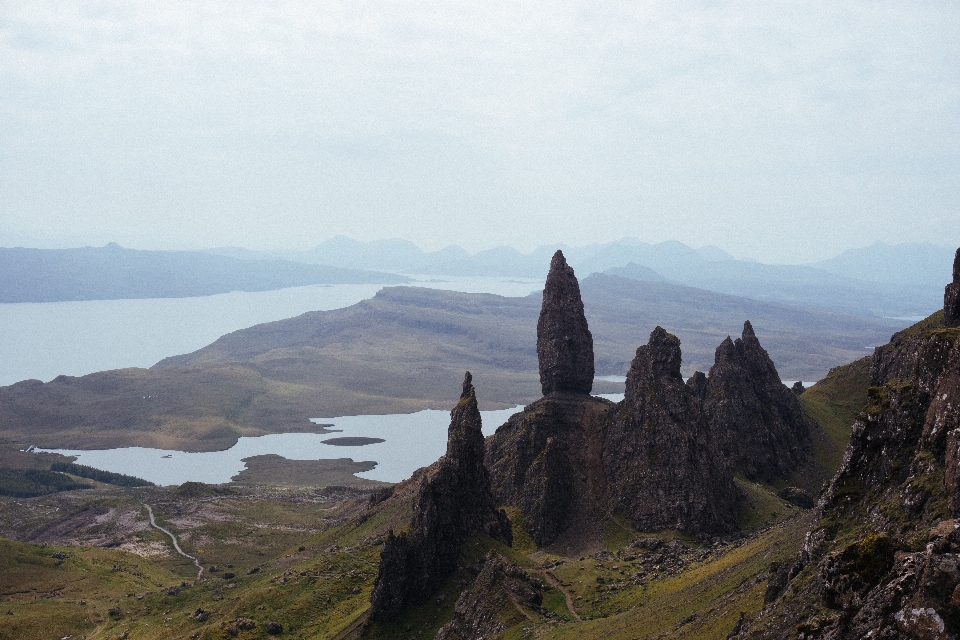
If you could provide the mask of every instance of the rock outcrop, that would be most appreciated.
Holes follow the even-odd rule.
[[[524,608],[536,611],[540,609],[542,598],[540,583],[515,564],[492,550],[483,559],[479,573],[472,587],[461,594],[455,605],[453,620],[441,627],[436,636],[436,640],[482,640],[495,637],[509,626],[528,619]]]
[[[460,401],[451,413],[446,454],[420,476],[410,529],[397,535],[391,530],[381,552],[380,566],[371,597],[370,617],[374,620],[386,621],[395,619],[405,607],[425,602],[455,570],[461,547],[471,537],[482,533],[507,545],[512,543],[511,526],[505,512],[497,509],[490,487],[490,479],[484,464],[485,446],[481,428],[481,418],[470,373],[466,372]]]
[[[735,470],[750,479],[768,482],[785,478],[805,460],[811,448],[810,433],[815,424],[803,412],[797,396],[782,383],[773,362],[756,337],[751,324],[748,320],[744,325],[742,337],[734,341],[727,337],[716,350],[715,362],[708,375],[703,407],[709,429],[718,440],[724,458],[730,462]]]
[[[581,298],[579,284],[573,270],[566,262],[562,252],[558,250],[553,256],[543,292],[543,300],[537,328],[537,348],[542,389],[544,395],[556,392],[589,394],[592,388],[594,373],[593,339],[588,327]]]
[[[788,574],[792,580],[761,617],[743,626],[740,638],[829,638],[834,640],[868,638],[915,638],[945,640],[960,636],[960,358],[960,328],[945,328],[938,314],[894,336],[891,343],[877,349],[872,360],[870,397],[866,408],[854,422],[843,464],[818,502],[818,518]]]
[[[522,510],[527,531],[538,546],[556,544],[573,549],[604,519],[614,514],[629,519],[637,529],[652,531],[673,528],[692,534],[721,534],[736,530],[740,497],[733,476],[705,422],[701,403],[707,380],[701,373],[685,385],[680,374],[679,341],[659,327],[651,336],[649,344],[638,349],[627,382],[626,398],[619,404],[600,398],[571,394],[550,394],[514,415],[488,439],[487,458],[494,493],[499,502]]]
[[[945,289],[944,300],[944,322],[945,326],[950,327],[960,326],[960,248],[958,248],[955,257],[953,269],[953,278],[952,283],[947,285]]]
[[[522,412],[515,414],[490,437],[487,444],[487,463],[490,470],[493,491],[499,503],[516,507],[523,511],[527,531],[538,545],[544,546],[555,542],[560,534],[574,523],[589,529],[596,513],[607,511],[606,474],[603,461],[603,449],[606,438],[607,414],[616,406],[608,400],[573,394],[551,394],[525,407]]]
[[[782,384],[775,368],[747,321],[741,338],[721,344],[709,377],[699,372],[683,383],[679,340],[658,326],[637,352],[628,374],[624,400],[618,404],[589,396],[588,372],[592,378],[592,338],[587,325],[575,275],[557,251],[545,288],[538,330],[538,352],[544,397],[510,418],[488,441],[486,459],[496,500],[522,510],[527,531],[538,545],[572,550],[611,515],[628,518],[636,529],[651,531],[673,528],[689,534],[718,535],[737,529],[741,494],[732,477],[737,470],[754,479],[785,479],[804,459],[804,448],[810,445],[810,421],[802,413],[797,396]]]
[[[701,378],[691,379],[691,384],[685,384],[680,372],[681,360],[680,340],[658,326],[651,334],[648,343],[638,349],[627,376],[624,400],[613,410],[607,434],[604,461],[609,484],[609,500],[613,512],[630,519],[635,528],[646,531],[674,528],[687,533],[727,533],[737,529],[740,494],[734,483],[731,468],[719,453],[719,448],[706,424],[700,396],[702,384]]]

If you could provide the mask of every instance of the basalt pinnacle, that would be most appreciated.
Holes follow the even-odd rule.
[[[572,268],[567,264],[562,252],[558,250],[553,256],[544,289],[542,307],[537,328],[537,348],[542,389],[544,395],[556,392],[590,394],[594,375],[594,363],[593,340],[587,324],[578,281]]]
[[[773,362],[756,337],[751,323],[747,320],[744,324],[742,337],[734,341],[728,336],[716,350],[715,363],[710,370],[704,395],[704,414],[711,431],[718,440],[725,458],[731,462],[734,470],[752,480],[772,481],[786,478],[802,463],[811,447],[810,432],[814,425],[804,414],[797,396],[782,384]]]
[[[371,619],[385,621],[395,619],[405,607],[426,601],[455,569],[462,545],[470,538],[479,534],[485,534],[507,545],[512,543],[511,526],[505,512],[497,509],[491,492],[489,475],[484,464],[485,445],[481,429],[481,419],[470,372],[466,372],[461,397],[451,414],[446,455],[420,475],[409,531],[395,536],[391,530],[381,552],[380,566],[371,597]]]
[[[955,257],[953,268],[953,282],[946,286],[944,297],[944,324],[949,327],[960,326],[960,248],[958,248]]]

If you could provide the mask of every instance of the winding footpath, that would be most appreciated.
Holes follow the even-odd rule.
[[[157,524],[155,518],[154,513],[150,505],[142,503],[147,509],[151,526],[169,536],[177,553],[193,561],[193,562],[198,569],[198,572],[196,580],[199,581],[203,572],[203,568],[198,559],[195,557],[185,553],[180,547],[175,535],[166,529]]]

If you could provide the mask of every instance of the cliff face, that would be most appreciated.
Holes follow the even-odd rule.
[[[585,319],[576,277],[557,251],[546,284],[538,330],[538,352],[544,397],[510,418],[488,441],[487,461],[496,498],[523,511],[527,530],[538,545],[567,544],[564,533],[576,525],[575,537],[611,514],[628,518],[636,528],[649,531],[673,528],[692,534],[722,534],[736,529],[741,495],[733,480],[734,471],[764,482],[787,477],[803,461],[810,446],[811,421],[803,415],[797,396],[781,383],[775,367],[747,321],[741,338],[720,344],[709,377],[698,372],[685,384],[680,373],[680,340],[658,327],[638,350],[628,373],[624,400],[617,405],[588,395],[587,372],[592,376],[592,338]]]
[[[528,406],[521,412],[512,416],[487,442],[487,459],[494,494],[500,503],[517,507],[523,511],[527,530],[540,547],[554,542],[574,522],[589,528],[597,512],[605,512],[607,503],[606,480],[602,451],[606,440],[607,414],[616,405],[608,400],[583,395],[551,394]]]
[[[958,248],[955,258],[953,269],[953,278],[952,283],[946,286],[944,297],[944,324],[948,327],[953,327],[960,326],[960,248]]]
[[[768,482],[786,477],[804,460],[811,449],[810,431],[815,425],[803,412],[797,396],[782,384],[773,362],[760,344],[749,321],[746,321],[741,338],[734,341],[728,337],[716,350],[715,363],[709,372],[703,402],[703,409],[709,429],[718,440],[723,455],[735,470],[750,479]]]
[[[475,391],[471,382],[471,374],[467,372],[460,401],[451,413],[446,454],[422,475],[414,504],[410,530],[396,535],[391,530],[382,550],[379,570],[371,597],[370,617],[374,620],[393,620],[407,606],[421,603],[428,599],[455,569],[461,547],[470,537],[483,533],[507,545],[512,543],[511,524],[502,510],[497,510],[490,489],[489,475],[483,464],[485,449]]]
[[[578,281],[572,268],[568,266],[561,251],[557,251],[552,259],[544,289],[542,306],[537,327],[537,348],[542,389],[544,395],[556,392],[590,394],[594,376],[594,363],[593,340],[587,325]]]
[[[680,340],[658,326],[651,334],[648,344],[639,348],[628,373],[624,399],[615,409],[607,435],[604,460],[609,484],[610,503],[614,512],[629,518],[635,528],[644,531],[673,528],[689,533],[716,533],[729,532],[737,528],[739,496],[730,467],[721,455],[711,431],[707,428],[700,396],[701,378],[691,379],[691,385],[685,384],[680,372],[681,357]]]
[[[917,638],[945,640],[960,635],[960,436],[960,328],[947,328],[939,312],[924,322],[894,336],[890,344],[877,349],[872,363],[869,405],[852,426],[851,440],[842,466],[818,502],[819,517],[788,576],[793,578],[782,595],[739,636],[746,638]]]

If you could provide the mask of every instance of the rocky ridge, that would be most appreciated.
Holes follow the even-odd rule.
[[[468,539],[482,533],[509,546],[512,542],[511,525],[504,511],[498,510],[490,490],[489,476],[484,464],[485,445],[481,429],[481,420],[471,374],[466,372],[460,401],[451,413],[446,454],[419,476],[410,529],[395,535],[391,529],[382,549],[378,573],[371,596],[370,618],[374,620],[388,621],[396,618],[405,607],[425,602],[455,570],[461,547]]]
[[[656,531],[670,527],[691,534],[729,533],[737,528],[740,494],[734,483],[731,467],[719,453],[718,444],[706,423],[698,388],[702,376],[691,379],[691,384],[685,384],[680,372],[681,355],[679,339],[658,326],[651,334],[648,344],[639,348],[627,376],[624,400],[615,407],[607,433],[604,462],[610,485],[610,505],[614,513],[628,517],[635,528],[641,531]]]
[[[724,458],[731,462],[735,471],[741,473],[748,479],[769,482],[786,477],[805,460],[811,448],[810,433],[815,424],[803,412],[794,392],[781,383],[774,364],[758,340],[750,322],[746,320],[741,338],[734,340],[728,337],[716,350],[715,363],[711,368],[703,392],[703,410],[709,431],[717,436]]]
[[[960,635],[960,352],[960,328],[947,325],[948,307],[917,325],[894,335],[890,343],[876,350],[871,365],[870,403],[852,425],[851,440],[841,467],[819,500],[817,524],[810,530],[794,564],[770,582],[767,607],[757,619],[741,626],[739,638],[830,638],[917,638],[925,640],[946,640]]]
[[[525,609],[539,610],[542,602],[541,584],[524,570],[498,553],[491,551],[481,560],[477,577],[473,585],[462,593],[456,602],[453,619],[442,627],[436,635],[436,640],[478,640],[495,637],[512,624],[526,619]]]
[[[618,404],[590,396],[581,372],[593,369],[583,361],[592,342],[574,273],[557,251],[545,286],[538,328],[538,350],[544,397],[510,418],[488,441],[486,460],[497,501],[522,510],[527,531],[538,545],[576,550],[611,516],[624,516],[639,530],[654,531],[673,527],[688,534],[717,535],[736,530],[741,495],[733,480],[734,472],[765,480],[786,478],[804,459],[811,423],[803,414],[795,394],[782,384],[771,360],[747,321],[741,339],[723,341],[709,376],[697,372],[686,384],[680,374],[680,341],[659,326],[637,351],[628,375],[624,400]]]

